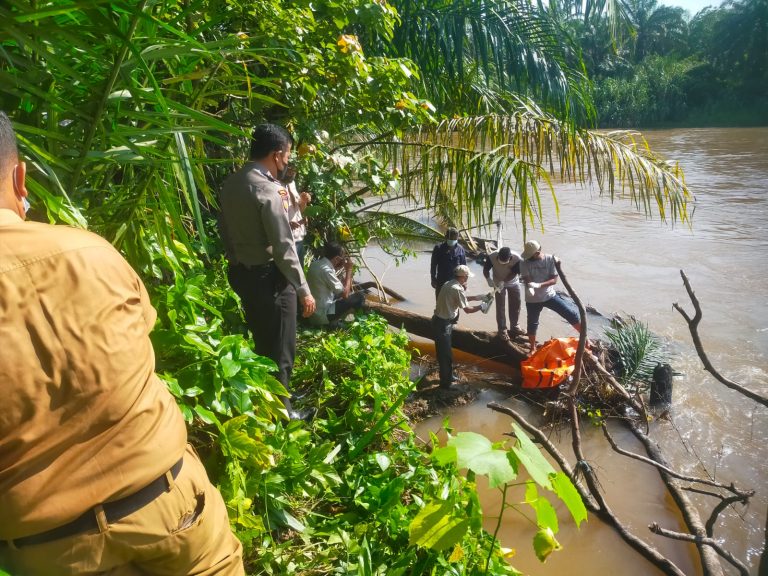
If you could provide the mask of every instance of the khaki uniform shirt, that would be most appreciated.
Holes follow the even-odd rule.
[[[468,302],[464,288],[458,280],[454,279],[444,284],[440,290],[437,299],[435,315],[445,320],[452,320],[456,318],[460,311],[468,306]]]
[[[274,260],[277,267],[289,283],[293,285],[300,298],[310,294],[297,254],[288,216],[290,204],[289,192],[282,184],[260,170],[255,162],[248,162],[239,170],[234,173],[223,183],[220,193],[221,214],[219,224],[228,259],[231,263],[249,266],[259,266]]]
[[[157,318],[141,280],[115,249],[101,237],[73,228],[22,221],[15,212],[0,208],[0,442],[0,539],[11,539],[36,534],[67,523],[95,505],[132,494],[166,472],[185,453],[186,429],[180,410],[162,382],[154,374],[154,352],[148,336]]]

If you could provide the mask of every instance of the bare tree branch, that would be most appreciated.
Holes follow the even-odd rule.
[[[694,307],[695,313],[692,319],[678,303],[674,303],[673,307],[681,314],[688,324],[695,348],[703,364],[705,370],[714,376],[719,382],[732,389],[765,406],[768,406],[768,398],[752,391],[733,381],[722,376],[713,366],[705,353],[702,343],[698,334],[698,325],[702,317],[702,311],[698,300],[695,295],[688,279],[683,270],[679,270],[688,294]]]
[[[754,490],[742,491],[736,488],[733,484],[727,485],[712,480],[685,475],[671,469],[647,457],[627,451],[619,447],[603,423],[601,427],[606,438],[614,450],[618,453],[656,467],[670,475],[682,480],[695,483],[699,483],[727,490],[736,495],[732,498],[725,498],[715,493],[706,492],[707,494],[731,501],[745,501],[755,494]]]
[[[715,550],[720,556],[736,567],[742,576],[749,576],[749,569],[729,552],[721,547],[714,539],[707,537],[700,536],[677,532],[662,528],[655,522],[648,526],[653,533],[673,539],[695,543],[699,546],[702,545],[708,546]]]

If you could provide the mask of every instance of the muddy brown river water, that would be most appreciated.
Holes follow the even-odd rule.
[[[680,162],[696,200],[692,226],[666,224],[637,212],[627,201],[603,199],[591,188],[559,184],[557,190],[560,212],[559,222],[551,202],[546,206],[545,229],[528,234],[541,242],[544,251],[560,256],[568,279],[584,301],[604,313],[620,312],[636,316],[663,338],[673,368],[684,375],[676,378],[671,421],[654,421],[650,432],[674,467],[685,473],[703,476],[757,491],[749,506],[728,508],[715,529],[715,538],[758,575],[768,504],[768,410],[717,383],[702,367],[692,344],[687,324],[671,305],[676,302],[693,311],[678,271],[684,269],[704,310],[699,330],[709,359],[727,377],[768,396],[768,128],[745,129],[695,129],[648,131],[644,133],[653,148],[665,158]],[[652,522],[673,530],[686,530],[656,471],[614,453],[598,431],[583,426],[585,454],[597,472],[612,509],[631,530],[672,559],[687,575],[702,573],[694,547],[651,534],[646,527]],[[544,566],[537,561],[531,549],[532,525],[513,511],[506,512],[500,535],[503,545],[517,550],[511,564],[528,574],[555,576],[609,575],[638,576],[660,573],[625,544],[612,530],[593,517],[577,530],[561,506],[559,540],[565,549],[552,555]],[[429,282],[429,255],[425,253],[398,266],[374,250],[366,256],[385,284],[407,296],[406,308],[430,315],[435,301]],[[510,428],[510,418],[487,409],[486,402],[499,399],[535,419],[535,412],[520,401],[486,390],[475,404],[448,413],[454,430],[473,430],[499,441]],[[544,311],[539,337],[570,335],[571,329],[551,312]],[[520,250],[523,242],[516,214],[508,212],[503,229],[504,243]],[[500,494],[483,490],[483,501],[489,529],[495,526]],[[471,328],[494,329],[494,313],[462,316],[461,325]],[[631,435],[614,425],[615,436],[626,449],[643,452]],[[470,280],[469,294],[486,291],[479,264],[471,264],[476,276]],[[696,494],[691,495],[705,521],[716,501]],[[423,422],[418,431],[426,439],[429,430],[440,431],[442,417]],[[569,434],[554,437],[563,453],[572,456]],[[495,230],[480,231],[479,235],[495,238]],[[736,573],[725,565],[725,574]],[[514,497],[523,500],[522,490]]]

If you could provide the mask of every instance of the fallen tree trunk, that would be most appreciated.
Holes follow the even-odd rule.
[[[452,347],[482,357],[518,367],[521,361],[527,357],[527,340],[523,337],[516,341],[505,341],[497,336],[497,332],[493,332],[463,329],[456,325],[452,334]],[[381,303],[368,301],[367,306],[382,316],[393,326],[402,327],[409,333],[432,339],[434,334],[431,318]]]

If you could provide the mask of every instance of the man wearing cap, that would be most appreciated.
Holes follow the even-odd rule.
[[[521,256],[507,247],[503,247],[499,250],[492,252],[484,264],[483,273],[489,286],[495,289],[496,313],[496,319],[500,339],[509,340],[510,336],[516,336],[523,333],[518,324],[521,302],[521,297],[519,279]],[[509,306],[509,315],[510,329],[507,333],[507,325],[506,312],[507,302]]]
[[[454,324],[458,321],[459,309],[467,313],[472,313],[482,310],[484,305],[468,306],[468,301],[477,301],[484,300],[485,296],[466,296],[465,292],[468,279],[472,275],[467,265],[460,265],[454,268],[453,274],[454,278],[443,285],[439,292],[435,311],[432,320],[437,359],[438,359],[441,388],[449,388],[454,381],[459,380],[453,375],[452,360],[452,333]]]
[[[520,266],[520,276],[526,287],[527,333],[529,340],[529,348],[531,355],[536,349],[536,335],[541,311],[546,307],[556,312],[579,332],[581,331],[580,319],[576,307],[557,293],[554,286],[557,282],[558,274],[555,265],[556,261],[554,256],[542,253],[540,244],[535,239],[525,243]]]
[[[466,256],[463,247],[458,244],[459,233],[456,228],[450,227],[446,232],[445,237],[445,241],[434,246],[431,259],[430,271],[431,279],[431,284],[435,291],[436,298],[438,297],[440,289],[446,282],[451,281],[454,277],[454,271],[457,266],[462,265],[466,265]]]
[[[142,282],[121,255],[105,240],[84,230],[26,221],[25,164],[20,161],[10,119],[0,111],[0,389],[3,405],[0,415],[0,569],[16,576],[56,576],[86,574],[151,574],[243,576],[242,547],[230,529],[225,505],[193,449],[188,445],[185,421],[171,394],[154,373],[155,359],[149,335],[157,318]]]
[[[219,228],[229,262],[228,279],[231,286],[241,299],[246,321],[254,341],[256,353],[272,359],[278,366],[277,379],[288,389],[295,358],[296,336],[297,296],[303,305],[303,317],[311,317],[316,306],[297,254],[289,219],[290,198],[288,191],[281,181],[288,173],[293,138],[285,129],[273,124],[261,124],[255,128],[252,135],[249,160],[223,183],[219,195],[221,211],[219,221]],[[293,411],[289,398],[285,397],[283,401],[291,418],[302,418],[307,415]]]

